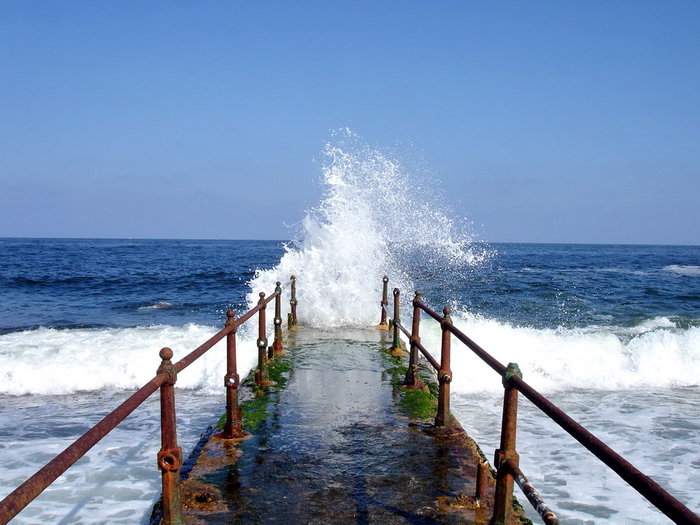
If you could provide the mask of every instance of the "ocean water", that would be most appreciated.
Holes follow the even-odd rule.
[[[526,380],[695,511],[700,512],[700,302],[700,246],[490,244],[476,240],[469,226],[429,191],[426,178],[405,168],[390,152],[373,149],[348,134],[326,148],[322,177],[323,199],[299,222],[294,241],[225,241],[65,239],[0,239],[0,478],[0,498],[4,496],[155,374],[160,347],[171,346],[179,359],[223,325],[227,308],[242,312],[257,299],[258,291],[272,292],[275,282],[297,274],[300,323],[311,327],[370,326],[378,323],[382,275],[401,289],[403,318],[408,325],[412,290],[421,289],[425,301],[436,309],[450,305],[455,324],[504,363],[518,362]],[[13,523],[145,523],[161,479],[155,466],[159,429],[156,399],[138,410],[23,512]],[[522,469],[565,523],[669,523],[667,519],[524,399],[520,408],[518,443]],[[469,352],[453,344],[453,411],[489,457],[498,444],[502,389],[499,378]],[[223,348],[215,349],[178,377],[179,444],[187,451],[222,411]],[[239,345],[241,369],[252,368],[255,358],[254,336],[244,330]],[[431,319],[421,321],[423,343],[438,354],[440,330]]]

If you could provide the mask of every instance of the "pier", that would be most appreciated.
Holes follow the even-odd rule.
[[[389,309],[389,277],[382,280],[378,327],[326,330],[299,327],[297,315],[296,280],[293,276],[288,284],[289,308],[284,329],[281,282],[269,296],[261,291],[257,305],[239,317],[230,310],[222,330],[174,364],[172,349],[163,347],[155,377],[39,471],[0,502],[0,524],[5,524],[157,390],[161,395],[161,449],[156,458],[162,479],[162,498],[154,510],[152,522],[167,525],[233,523],[450,523],[503,525],[528,522],[513,493],[516,484],[545,524],[559,524],[559,520],[520,469],[516,445],[518,400],[521,394],[676,523],[700,524],[698,516],[522,380],[517,363],[503,365],[453,325],[447,306],[440,314],[428,306],[418,291],[412,298],[409,329],[401,319],[401,290],[392,289],[393,308]],[[453,339],[489,366],[503,385],[503,410],[500,445],[490,465],[486,456],[450,412],[451,355]],[[223,339],[226,343],[227,369],[222,371],[225,411],[218,425],[207,433],[188,461],[177,442],[175,385],[179,374]],[[247,379],[240,376],[237,364],[237,330],[248,321],[257,322],[257,366]],[[440,349],[425,349],[420,338],[421,318],[440,325],[442,336]],[[265,312],[273,301],[271,340]]]
[[[495,482],[485,466],[481,499],[476,498],[479,466],[484,462],[475,443],[462,431],[443,438],[429,434],[436,398],[421,390],[420,401],[408,400],[399,389],[406,373],[400,357],[391,356],[388,332],[347,329],[329,332],[303,328],[291,333],[285,344],[286,352],[271,369],[273,384],[246,404],[252,413],[244,425],[251,435],[240,441],[226,440],[216,432],[206,445],[182,486],[182,516],[184,523],[461,523],[489,523]],[[514,514],[511,523],[521,523]]]

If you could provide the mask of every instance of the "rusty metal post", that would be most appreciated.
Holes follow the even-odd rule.
[[[386,309],[388,305],[388,286],[389,278],[385,275],[383,278],[383,285],[382,298],[380,304],[381,310],[381,314],[379,326],[384,327],[388,326],[387,320]]]
[[[519,462],[519,457],[516,451],[517,411],[518,399],[518,391],[515,387],[510,385],[510,378],[514,376],[522,378],[521,371],[516,363],[510,363],[503,374],[504,396],[500,448],[495,451],[494,465],[497,469],[496,486],[494,501],[494,513],[490,525],[506,525],[510,523],[513,510],[512,504],[514,480],[511,470],[507,467],[506,462],[511,461],[517,466]]]
[[[235,314],[232,310],[228,310],[225,326],[231,326],[232,330],[227,336],[227,372],[224,380],[226,391],[226,420],[224,430],[222,437],[231,439],[244,437],[247,433],[242,429],[242,411],[238,402],[238,389],[240,382],[240,378],[237,372],[236,338],[237,328],[235,321]]]
[[[174,386],[177,379],[177,372],[171,360],[173,353],[170,348],[166,347],[160,350],[161,363],[157,371],[157,375],[165,373],[168,377],[162,384],[160,388],[161,418],[161,449],[157,454],[158,467],[162,474],[162,525],[185,525],[181,515],[180,498],[180,470],[182,463],[182,449],[177,444]]]
[[[296,293],[296,276],[292,275],[291,278],[291,292],[290,307],[291,311],[288,315],[288,329],[290,330],[297,326],[297,313],[296,308],[297,304]]]
[[[481,460],[477,465],[476,488],[475,495],[475,499],[483,501],[487,499],[488,479],[488,471],[489,469],[487,463]]]
[[[420,342],[420,323],[421,311],[417,304],[418,301],[421,301],[421,295],[420,291],[415,291],[415,296],[413,302],[413,308],[412,327],[410,341],[410,347],[409,362],[404,382],[404,386],[415,388],[422,388],[423,385],[418,376],[418,353],[419,351],[417,346]]]
[[[438,405],[437,414],[435,420],[435,426],[439,428],[451,426],[452,418],[450,411],[450,384],[452,379],[451,362],[451,333],[446,326],[453,324],[450,315],[452,309],[446,306],[443,310],[444,316],[441,321],[442,335],[441,356],[440,369],[438,373],[439,390],[438,397]]]
[[[390,351],[394,354],[402,354],[402,348],[399,332],[400,316],[400,290],[397,288],[393,288],[393,295],[394,299],[393,304],[394,311],[393,312],[393,323],[392,321],[393,335],[392,344]]]
[[[266,386],[269,384],[269,380],[267,368],[267,345],[265,312],[266,308],[265,297],[265,292],[260,292],[259,295],[260,298],[258,304],[260,306],[259,315],[259,333],[257,341],[258,353],[258,364],[255,373],[255,382],[257,386]]]
[[[283,352],[282,333],[281,304],[281,285],[280,281],[277,281],[275,291],[276,295],[275,300],[274,325],[274,339],[272,347],[272,353],[277,354]]]

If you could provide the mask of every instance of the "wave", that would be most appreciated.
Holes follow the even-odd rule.
[[[648,320],[634,327],[608,327],[593,325],[581,328],[539,329],[515,326],[511,324],[470,314],[464,308],[453,313],[454,324],[502,363],[517,362],[523,374],[524,379],[534,387],[544,392],[574,389],[608,390],[689,386],[699,385],[700,372],[700,327],[680,328],[668,318],[660,317]],[[461,343],[453,342],[452,349],[453,388],[459,392],[495,391],[502,390],[499,377]],[[434,321],[422,321],[421,326],[422,343],[439,359],[440,329]]]
[[[663,268],[664,271],[670,272],[682,275],[689,276],[700,276],[700,266],[690,265],[668,265]]]
[[[538,329],[518,326],[473,315],[458,307],[452,314],[455,325],[503,363],[518,362],[525,380],[543,392],[573,389],[614,390],[686,386],[697,385],[700,374],[700,327],[679,328],[670,319],[663,317],[648,320],[634,327],[605,327],[592,325],[584,328]],[[0,392],[11,395],[36,394],[63,394],[104,389],[136,389],[152,378],[159,364],[158,351],[168,345],[175,351],[175,360],[180,359],[219,330],[214,327],[191,324],[181,327],[164,325],[132,328],[62,329],[43,328],[0,335]],[[499,377],[457,340],[452,345],[453,390],[463,393],[502,390]],[[225,366],[225,346],[223,341],[178,376],[179,388],[196,389],[208,393],[220,393]],[[242,330],[237,344],[239,371],[243,376],[256,365],[255,336]],[[424,319],[421,324],[422,343],[439,359],[441,333],[436,321]]]
[[[168,302],[164,301],[161,301],[151,305],[138,307],[138,310],[144,310],[165,309],[173,306],[173,303]]]
[[[258,271],[250,283],[249,305],[257,301],[257,291],[272,289],[276,281],[286,282],[291,274],[298,277],[299,315],[301,324],[321,327],[351,325],[366,326],[376,321],[377,300],[381,295],[381,280],[383,275],[392,275],[391,287],[413,291],[413,283],[405,269],[405,261],[418,251],[430,254],[430,264],[436,267],[461,267],[478,265],[489,259],[489,248],[475,241],[466,226],[450,218],[450,212],[436,204],[436,198],[430,196],[426,181],[410,173],[392,154],[371,148],[347,128],[336,133],[337,143],[326,145],[324,152],[326,162],[322,168],[323,199],[318,206],[308,211],[301,224],[302,240],[285,245],[285,253],[277,266],[269,270]]]
[[[161,325],[145,327],[94,329],[65,329],[41,328],[34,330],[0,335],[0,392],[11,395],[36,394],[68,394],[73,392],[106,389],[134,389],[140,387],[153,377],[160,362],[158,355],[160,348],[170,346],[175,354],[174,361],[180,359],[209,338],[219,328],[191,324],[181,327]],[[225,343],[221,342],[178,376],[177,387],[196,389],[208,392],[219,392],[225,368]],[[255,339],[241,331],[237,347],[239,372],[243,374],[254,367],[256,359]]]

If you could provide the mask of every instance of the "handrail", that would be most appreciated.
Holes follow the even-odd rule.
[[[516,463],[510,459],[506,461],[506,465],[512,473],[515,481],[523,492],[529,501],[541,517],[546,525],[560,525],[560,521],[549,507],[545,503],[537,491],[532,485]]]
[[[429,352],[420,342],[415,342],[415,344],[429,363],[430,363],[437,372],[440,369],[440,365],[437,361]],[[411,333],[400,323],[396,323],[396,324],[404,335],[406,335],[410,340]]]
[[[161,388],[161,415],[162,447],[158,454],[158,465],[163,474],[163,525],[181,523],[179,495],[179,471],[182,461],[182,453],[176,442],[174,390],[177,374],[188,367],[224,338],[227,338],[227,372],[224,380],[227,394],[226,423],[222,438],[243,438],[246,434],[242,427],[237,390],[240,382],[236,367],[236,329],[256,314],[260,314],[258,346],[262,340],[266,345],[264,313],[267,304],[275,299],[275,341],[273,346],[276,351],[281,351],[281,283],[277,282],[275,291],[267,297],[261,291],[259,303],[236,320],[233,311],[228,310],[226,324],[223,328],[175,364],[171,364],[172,350],[164,347],[160,352],[162,362],[155,376],[84,434],[3,499],[0,503],[0,525],[4,525],[18,514],[60,476],[127,417],[157,390]],[[296,277],[292,276],[292,293],[290,319],[296,327]],[[256,377],[266,372],[268,358],[265,354],[256,371]]]
[[[404,385],[415,387],[418,381],[414,374],[417,363],[417,350],[421,351],[437,371],[440,385],[438,411],[434,427],[449,427],[449,384],[452,379],[452,372],[449,368],[450,351],[449,334],[453,335],[502,377],[505,390],[500,448],[496,450],[497,483],[494,514],[491,524],[507,523],[510,518],[513,481],[517,481],[546,523],[558,523],[556,516],[546,506],[518,466],[518,455],[515,449],[515,432],[517,421],[517,392],[521,393],[550,418],[662,512],[676,523],[700,525],[700,518],[652,479],[648,477],[523,380],[517,364],[511,363],[506,367],[451,323],[449,307],[444,309],[444,317],[440,315],[425,304],[417,290],[414,300],[413,330],[409,332],[400,323],[396,301],[393,325],[409,338],[411,345],[408,370]],[[418,331],[421,310],[440,323],[443,334],[441,364],[431,357],[420,342]],[[395,289],[395,298],[399,295],[398,289]],[[528,489],[522,487],[527,483]]]
[[[453,325],[452,325],[447,329],[482,359],[487,364],[500,375],[504,374],[507,367],[501,363],[463,333]],[[432,317],[434,313],[423,302],[419,300],[417,305]]]

